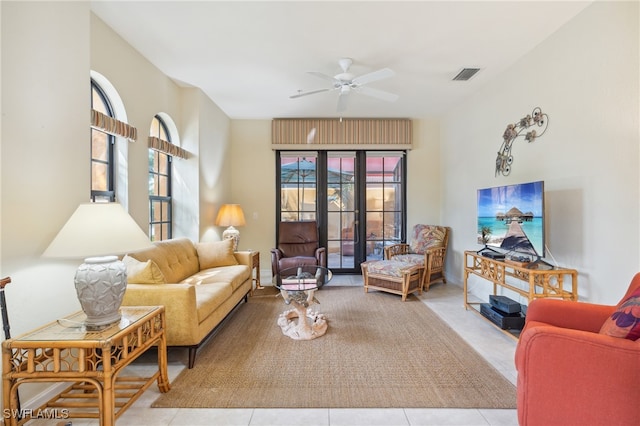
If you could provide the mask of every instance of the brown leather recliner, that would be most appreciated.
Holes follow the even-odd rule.
[[[279,226],[279,239],[277,247],[271,250],[272,270],[272,276],[276,277],[279,271],[286,269],[304,265],[314,265],[326,267],[326,247],[320,247],[319,240],[318,229],[316,221],[289,221],[287,222],[281,222]]]

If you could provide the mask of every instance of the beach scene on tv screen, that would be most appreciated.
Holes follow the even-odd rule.
[[[488,246],[497,247],[510,252],[515,252],[532,256],[544,256],[544,194],[543,181],[502,186],[478,190],[478,218],[477,222],[478,230],[478,243]]]

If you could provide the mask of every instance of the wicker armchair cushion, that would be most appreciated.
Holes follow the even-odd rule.
[[[393,260],[406,263],[413,265],[419,265],[424,267],[425,260],[425,256],[422,254],[401,254],[393,256]]]
[[[412,268],[416,265],[408,263],[393,260],[381,260],[375,261],[367,262],[367,270],[370,275],[382,275],[396,277],[402,277],[404,271]]]
[[[424,254],[428,248],[443,246],[446,235],[446,227],[441,226],[417,224],[413,228],[410,241],[410,253]]]

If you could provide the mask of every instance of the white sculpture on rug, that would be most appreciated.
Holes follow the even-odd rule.
[[[311,340],[324,335],[326,333],[328,326],[325,315],[314,311],[308,307],[311,304],[319,303],[315,297],[316,288],[311,290],[291,291],[281,289],[281,294],[286,304],[291,304],[293,308],[282,313],[278,319],[278,324],[281,328],[284,335],[296,340]]]

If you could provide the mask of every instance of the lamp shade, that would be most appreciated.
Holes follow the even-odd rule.
[[[239,204],[224,204],[220,209],[216,218],[215,225],[220,226],[243,226],[246,224],[244,215],[242,210]]]
[[[84,323],[88,330],[98,330],[121,320],[120,308],[127,285],[127,273],[125,264],[114,255],[149,247],[152,245],[148,237],[119,203],[88,203],[80,205],[62,228],[43,254],[44,257],[67,258],[85,258],[84,262],[76,272],[74,281],[79,301],[86,316]]]
[[[127,252],[150,247],[151,243],[148,237],[119,203],[86,203],[80,205],[62,228],[43,254],[44,257],[59,258],[83,258],[108,255],[123,254]]]

